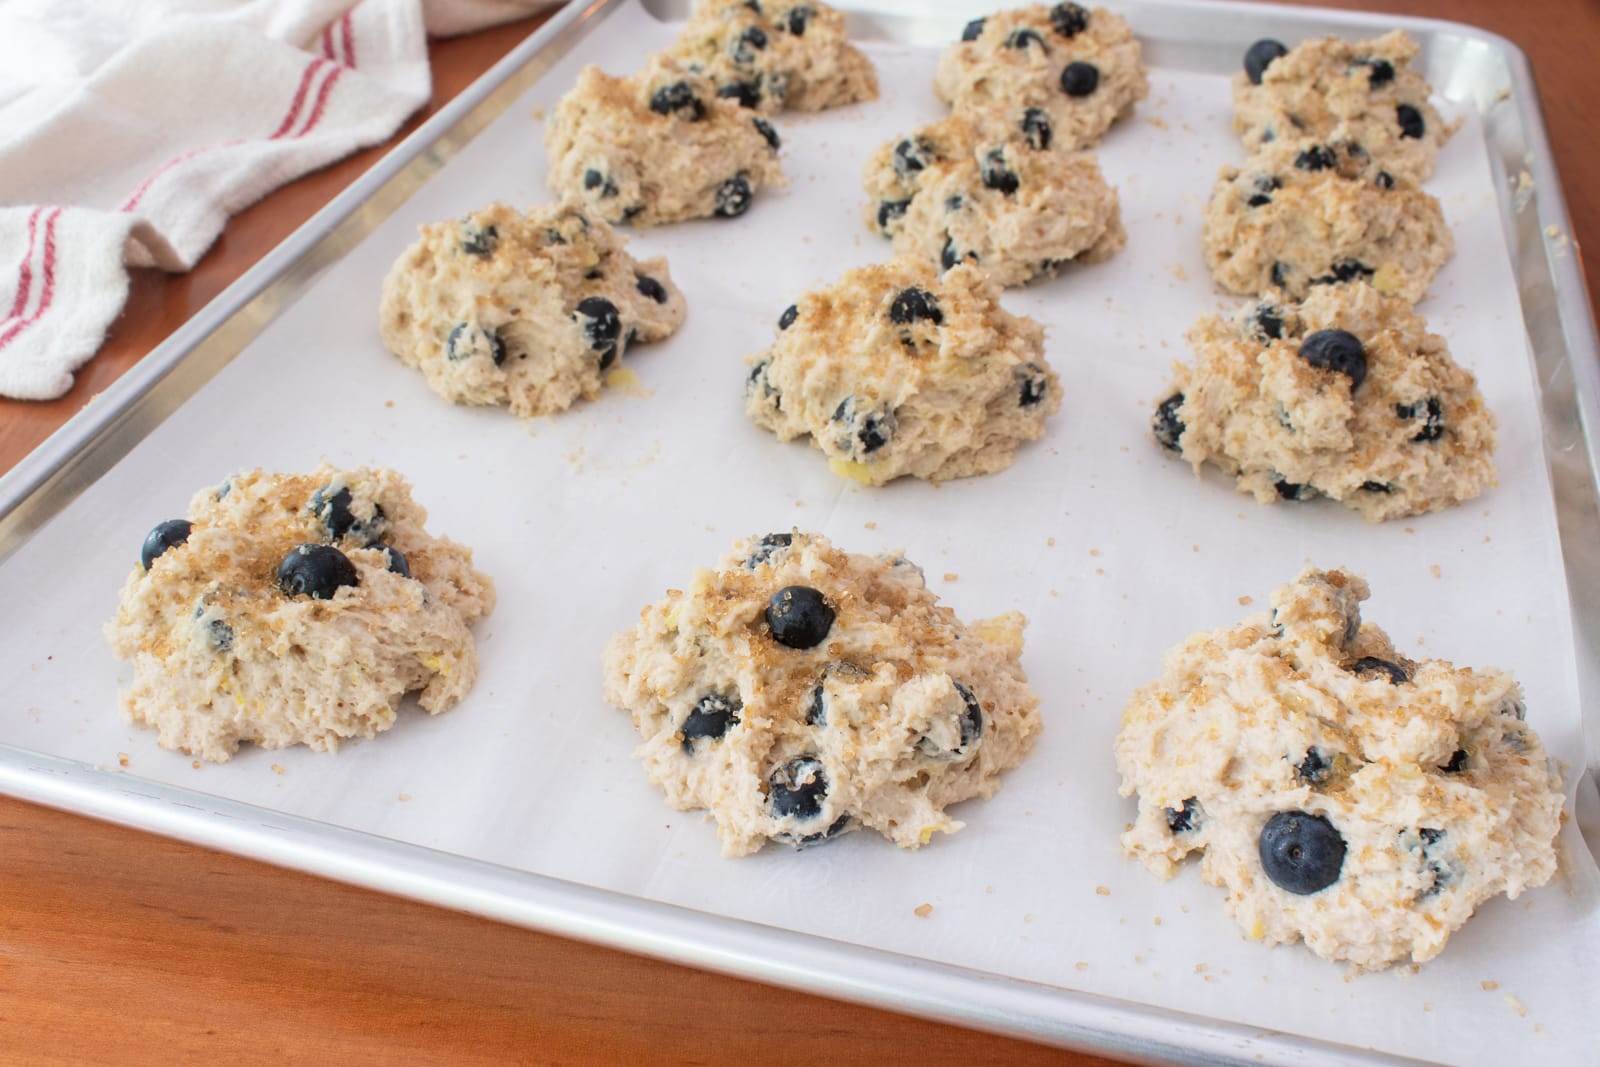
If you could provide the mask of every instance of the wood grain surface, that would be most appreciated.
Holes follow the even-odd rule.
[[[346,1062],[738,1062],[1107,1063],[1101,1060],[686,969],[427,907],[0,798],[0,1062],[139,1062],[311,1060]],[[11,466],[415,127],[535,28],[534,20],[432,45],[434,100],[391,141],[290,184],[234,218],[216,245],[187,276],[136,270],[126,311],[67,397],[43,404],[0,400],[0,472]],[[1326,7],[1370,8],[1470,21],[1516,41],[1532,59],[1578,242],[1600,233],[1600,159],[1587,121],[1600,45],[1600,5],[1589,0],[1512,4],[1499,0],[1335,0]],[[1591,292],[1600,284],[1594,265],[1586,265]]]

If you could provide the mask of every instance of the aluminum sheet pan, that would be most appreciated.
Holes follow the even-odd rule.
[[[1245,942],[1193,870],[1164,885],[1121,856],[1115,837],[1133,810],[1116,796],[1110,745],[1125,696],[1157,670],[1162,651],[1195,629],[1228,624],[1308,560],[1364,571],[1377,592],[1368,612],[1409,652],[1512,667],[1528,687],[1532,720],[1578,786],[1595,630],[1585,615],[1584,560],[1572,546],[1595,529],[1591,440],[1580,432],[1593,328],[1550,227],[1566,223],[1519,57],[1494,40],[1437,24],[1415,24],[1448,112],[1464,120],[1431,185],[1454,228],[1459,250],[1422,309],[1480,381],[1501,422],[1500,488],[1449,513],[1373,528],[1333,505],[1260,508],[1215,477],[1196,480],[1149,444],[1145,423],[1192,318],[1219,305],[1199,256],[1199,218],[1215,167],[1235,157],[1225,77],[1253,37],[1372,32],[1395,23],[1295,11],[1126,4],[1152,60],[1153,97],[1100,150],[1122,200],[1131,243],[1113,262],[1006,295],[1007,306],[1042,319],[1068,398],[1048,437],[1002,475],[935,487],[910,483],[872,492],[837,481],[805,445],[779,446],[740,413],[741,357],[769,339],[777,312],[802,290],[887,253],[859,224],[859,165],[873,146],[941,113],[928,87],[936,51],[979,6],[950,4],[912,18],[881,8],[856,16],[885,87],[877,104],[780,120],[792,184],[734,223],[702,222],[634,234],[635,255],[666,254],[691,306],[681,334],[628,356],[642,385],[533,425],[443,404],[381,348],[374,323],[378,281],[418,226],[494,199],[546,200],[540,120],[586,61],[629,70],[674,31],[638,3],[571,9],[316,220],[0,485],[0,603],[7,606],[0,790],[411,896],[622,947],[946,1019],[1144,1058],[1322,1063],[1407,1057],[1458,1062],[1578,1062],[1600,1045],[1600,883],[1589,847],[1569,821],[1557,882],[1516,902],[1492,901],[1433,964],[1355,979],[1301,950]],[[725,862],[702,818],[668,811],[630,758],[631,726],[598,697],[598,649],[648,601],[715,558],[736,535],[794,524],[821,530],[852,550],[904,549],[966,618],[1018,607],[1032,619],[1024,662],[1045,705],[1042,743],[993,800],[962,807],[967,830],[914,854],[858,833],[822,849]],[[114,713],[119,672],[98,634],[144,530],[237,467],[304,468],[322,459],[390,464],[410,476],[436,530],[469,543],[501,589],[501,607],[478,629],[484,674],[467,702],[437,719],[407,711],[392,734],[327,755],[246,750],[231,764],[197,770]],[[1535,193],[1519,206],[1510,181],[1526,167]]]

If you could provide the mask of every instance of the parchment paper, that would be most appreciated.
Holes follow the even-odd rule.
[[[643,391],[616,391],[557,418],[522,425],[501,411],[451,408],[382,348],[375,325],[379,280],[422,222],[455,216],[496,197],[522,204],[546,200],[541,121],[585,60],[627,71],[672,32],[633,6],[617,14],[253,342],[246,351],[0,570],[0,677],[7,679],[0,741],[115,768],[126,753],[126,772],[467,856],[705,910],[999,973],[1420,1057],[1477,1063],[1590,1061],[1600,1045],[1600,899],[1594,863],[1569,823],[1557,881],[1514,902],[1492,901],[1429,966],[1356,978],[1300,949],[1246,942],[1192,869],[1164,884],[1121,855],[1117,840],[1134,807],[1117,797],[1111,745],[1125,697],[1157,671],[1162,651],[1195,630],[1232,624],[1309,561],[1363,572],[1376,592],[1366,611],[1409,653],[1514,669],[1529,693],[1529,720],[1569,768],[1582,767],[1573,642],[1526,342],[1480,129],[1469,114],[1431,184],[1454,228],[1458,249],[1422,310],[1478,379],[1500,422],[1500,488],[1448,513],[1374,527],[1331,503],[1260,507],[1215,475],[1197,479],[1152,443],[1146,426],[1190,322],[1218,304],[1200,257],[1200,216],[1217,166],[1235,156],[1226,80],[1215,74],[1156,69],[1151,98],[1102,145],[1103,169],[1120,191],[1130,245],[1111,262],[1005,295],[1007,306],[1043,320],[1067,400],[1045,439],[997,477],[866,490],[835,478],[806,444],[781,445],[742,416],[742,357],[769,342],[778,313],[804,290],[889,253],[861,224],[859,170],[872,147],[942,113],[931,91],[935,49],[873,45],[883,99],[818,116],[780,116],[790,189],[759,194],[748,217],[637,232],[634,255],[667,254],[691,312],[672,341],[629,351]],[[910,854],[864,832],[800,854],[776,847],[744,861],[721,860],[708,822],[667,808],[629,756],[636,739],[627,718],[599,698],[600,649],[644,604],[714,560],[739,533],[815,528],[854,551],[903,548],[966,619],[1019,608],[1031,619],[1025,665],[1044,705],[1042,743],[993,800],[961,807],[967,830]],[[500,608],[478,631],[483,676],[463,706],[434,719],[410,709],[391,733],[332,755],[244,750],[231,764],[198,769],[124,723],[115,707],[120,671],[99,633],[147,529],[236,468],[306,469],[323,459],[397,467],[432,513],[430,527],[470,544],[500,590]]]

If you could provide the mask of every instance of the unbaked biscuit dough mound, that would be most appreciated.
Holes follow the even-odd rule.
[[[1439,149],[1453,131],[1429,102],[1431,87],[1411,66],[1419,51],[1415,40],[1397,29],[1370,41],[1350,42],[1331,37],[1307,41],[1259,68],[1257,64],[1275,42],[1257,42],[1246,61],[1246,70],[1233,76],[1234,126],[1250,152],[1280,138],[1305,138],[1357,146],[1391,173],[1424,181],[1432,172]]]
[[[572,203],[532,209],[526,215],[497,202],[460,220],[423,226],[420,238],[394,264],[384,284],[379,323],[386,346],[407,364],[422,369],[432,390],[457,404],[502,405],[523,417],[553,414],[599,393],[606,373],[634,343],[662,340],[682,324],[686,306],[662,259],[634,261],[612,228]]]
[[[309,475],[244,472],[194,495],[184,520],[169,520],[153,529],[105,633],[117,657],[133,661],[134,682],[122,695],[122,708],[134,724],[157,729],[160,745],[212,761],[227,761],[243,741],[274,749],[296,744],[331,752],[346,738],[370,738],[392,726],[403,695],[416,692],[421,708],[434,715],[458,704],[476,680],[477,657],[469,625],[490,612],[496,599],[490,579],[472,567],[470,550],[424,530],[425,510],[413,501],[405,479],[385,469],[338,470],[325,465]]]
[[[784,182],[778,159],[780,136],[764,119],[740,107],[735,100],[718,96],[711,81],[671,57],[656,55],[643,71],[627,77],[613,77],[592,66],[581,71],[576,86],[560,100],[545,131],[550,186],[560,194],[582,200],[593,213],[610,222],[647,226],[705,217],[731,218],[745,213],[758,189]]]
[[[1365,155],[1353,153],[1349,145],[1304,140],[1271,142],[1243,165],[1222,167],[1204,217],[1204,241],[1206,260],[1217,283],[1228,291],[1250,296],[1275,287],[1301,299],[1315,286],[1354,279],[1367,279],[1381,291],[1417,303],[1454,248],[1439,202],[1406,177],[1387,172]]]
[[[1149,91],[1139,43],[1123,19],[1103,8],[1088,9],[1070,2],[1047,7],[1039,5],[1001,12],[968,23],[961,40],[947,47],[939,59],[935,83],[936,94],[958,112],[999,114],[1011,121],[1020,121],[1027,108],[1040,108],[1048,114],[1054,140],[1064,148],[1086,148],[1096,143],[1113,123],[1130,112]]]
[[[866,56],[848,42],[843,14],[819,0],[788,2],[784,0],[701,0],[669,53],[712,81],[718,95],[770,114],[783,110],[815,111],[877,98],[878,89],[875,71]]]
[[[879,148],[867,164],[864,183],[870,198],[866,213],[869,227],[893,239],[897,254],[923,259],[945,270],[964,259],[976,263],[997,285],[1020,285],[1042,274],[1052,275],[1068,261],[1099,262],[1110,257],[1126,243],[1116,192],[1106,182],[1093,155],[1064,149],[1053,137],[1046,111],[1033,107],[1015,128],[985,126],[957,113]]]
[[[1456,667],[1442,660],[1413,661],[1396,652],[1383,630],[1361,621],[1359,603],[1369,595],[1365,581],[1346,572],[1308,569],[1272,596],[1273,612],[1253,615],[1234,628],[1195,635],[1167,653],[1161,678],[1132,695],[1115,748],[1123,796],[1138,794],[1138,820],[1121,838],[1126,851],[1164,879],[1192,852],[1202,852],[1201,877],[1227,890],[1226,906],[1248,938],[1274,943],[1302,940],[1319,956],[1368,968],[1432,959],[1483,900],[1544,885],[1557,869],[1554,847],[1564,801],[1561,783],[1533,730],[1525,724],[1521,689],[1508,673]]]
[[[1178,364],[1175,386],[1158,408],[1153,427],[1158,440],[1198,470],[1207,460],[1237,478],[1239,488],[1264,503],[1329,496],[1375,521],[1434,511],[1471,499],[1495,484],[1495,423],[1470,373],[1453,362],[1446,345],[1404,301],[1380,295],[1365,283],[1319,287],[1299,306],[1273,295],[1243,308],[1231,321],[1215,315],[1202,318],[1188,334],[1197,358],[1192,368]]]
[[[925,261],[901,258],[847,272],[837,284],[805,294],[779,317],[777,338],[770,348],[750,359],[745,408],[753,420],[785,441],[807,434],[838,474],[872,486],[906,475],[937,481],[994,472],[1010,465],[1021,442],[1038,439],[1061,402],[1059,379],[1043,357],[1043,327],[1029,318],[1011,315],[999,305],[999,291],[973,264],[961,263],[940,275]]]
[[[925,587],[922,571],[899,555],[870,556],[843,552],[819,535],[795,531],[739,541],[714,570],[699,570],[687,588],[643,609],[636,627],[614,636],[604,656],[605,699],[630,712],[643,742],[638,751],[650,780],[660,786],[674,809],[710,811],[726,856],[754,854],[768,839],[801,847],[864,826],[907,849],[964,826],[945,811],[950,805],[996,792],[1002,774],[1027,755],[1040,728],[1037,704],[1019,663],[1025,619],[1015,612],[965,625]]]

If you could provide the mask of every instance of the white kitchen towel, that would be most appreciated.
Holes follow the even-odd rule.
[[[187,271],[213,243],[230,215],[288,181],[387,137],[431,95],[425,25],[453,33],[528,13],[547,0],[73,0],[0,0],[0,316],[0,394],[31,400],[59,396],[71,386],[73,372],[95,353],[127,297],[129,265]]]

